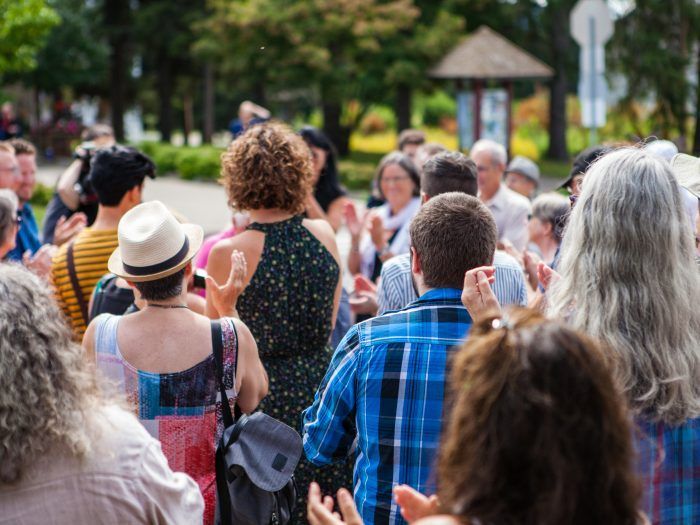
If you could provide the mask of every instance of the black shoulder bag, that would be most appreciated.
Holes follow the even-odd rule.
[[[220,321],[212,321],[212,343],[221,396],[222,416],[225,428],[216,451],[216,474],[217,496],[215,524],[220,525],[284,525],[290,522],[296,501],[296,490],[293,474],[302,453],[302,441],[298,433],[288,426],[260,412],[249,415],[242,414],[238,406],[234,408],[235,420],[232,415],[223,379],[223,347]],[[238,352],[237,348],[234,368],[236,372]]]

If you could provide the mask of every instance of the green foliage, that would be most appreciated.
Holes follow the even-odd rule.
[[[138,145],[139,149],[149,156],[156,165],[158,175],[163,175],[175,173],[182,178],[188,180],[216,180],[220,177],[221,156],[222,150],[212,146],[188,147],[179,147],[164,143],[152,142],[145,142]]]
[[[37,182],[30,202],[34,206],[39,206],[46,207],[53,196],[54,190],[50,187],[41,183]]]
[[[83,0],[52,0],[51,5],[60,17],[60,23],[52,28],[44,45],[37,54],[37,67],[25,76],[25,81],[38,88],[50,92],[56,92],[66,87],[71,87],[77,92],[93,92],[101,86],[106,76],[109,50],[100,31],[102,19],[97,5],[88,3]]]
[[[444,91],[440,90],[424,98],[417,105],[417,111],[422,112],[422,123],[427,126],[439,126],[443,118],[448,117],[455,118],[457,109],[456,100]]]
[[[45,0],[0,0],[0,75],[11,72],[18,72],[30,70],[36,66],[36,53],[42,46],[51,28],[60,22],[57,14]]]

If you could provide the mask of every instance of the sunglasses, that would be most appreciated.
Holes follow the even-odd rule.
[[[572,207],[576,204],[577,201],[579,196],[575,194],[570,194],[569,197],[570,203]]]

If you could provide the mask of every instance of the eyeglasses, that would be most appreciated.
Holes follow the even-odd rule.
[[[409,176],[397,176],[393,177],[383,177],[381,178],[381,182],[386,184],[393,183],[400,183],[404,181],[409,180]]]
[[[0,171],[4,171],[13,173],[16,176],[20,175],[20,171],[19,167],[15,166],[14,167],[8,168],[0,168]]]
[[[23,221],[22,217],[19,215],[15,217],[14,221],[17,226],[20,227]]]
[[[575,194],[572,194],[568,196],[572,207],[575,205],[578,199],[579,195]]]

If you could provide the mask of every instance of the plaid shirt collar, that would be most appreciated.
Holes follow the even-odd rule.
[[[408,305],[405,309],[413,308],[417,306],[429,306],[461,304],[461,289],[447,288],[440,288],[438,289],[431,289],[429,290],[417,299]]]

